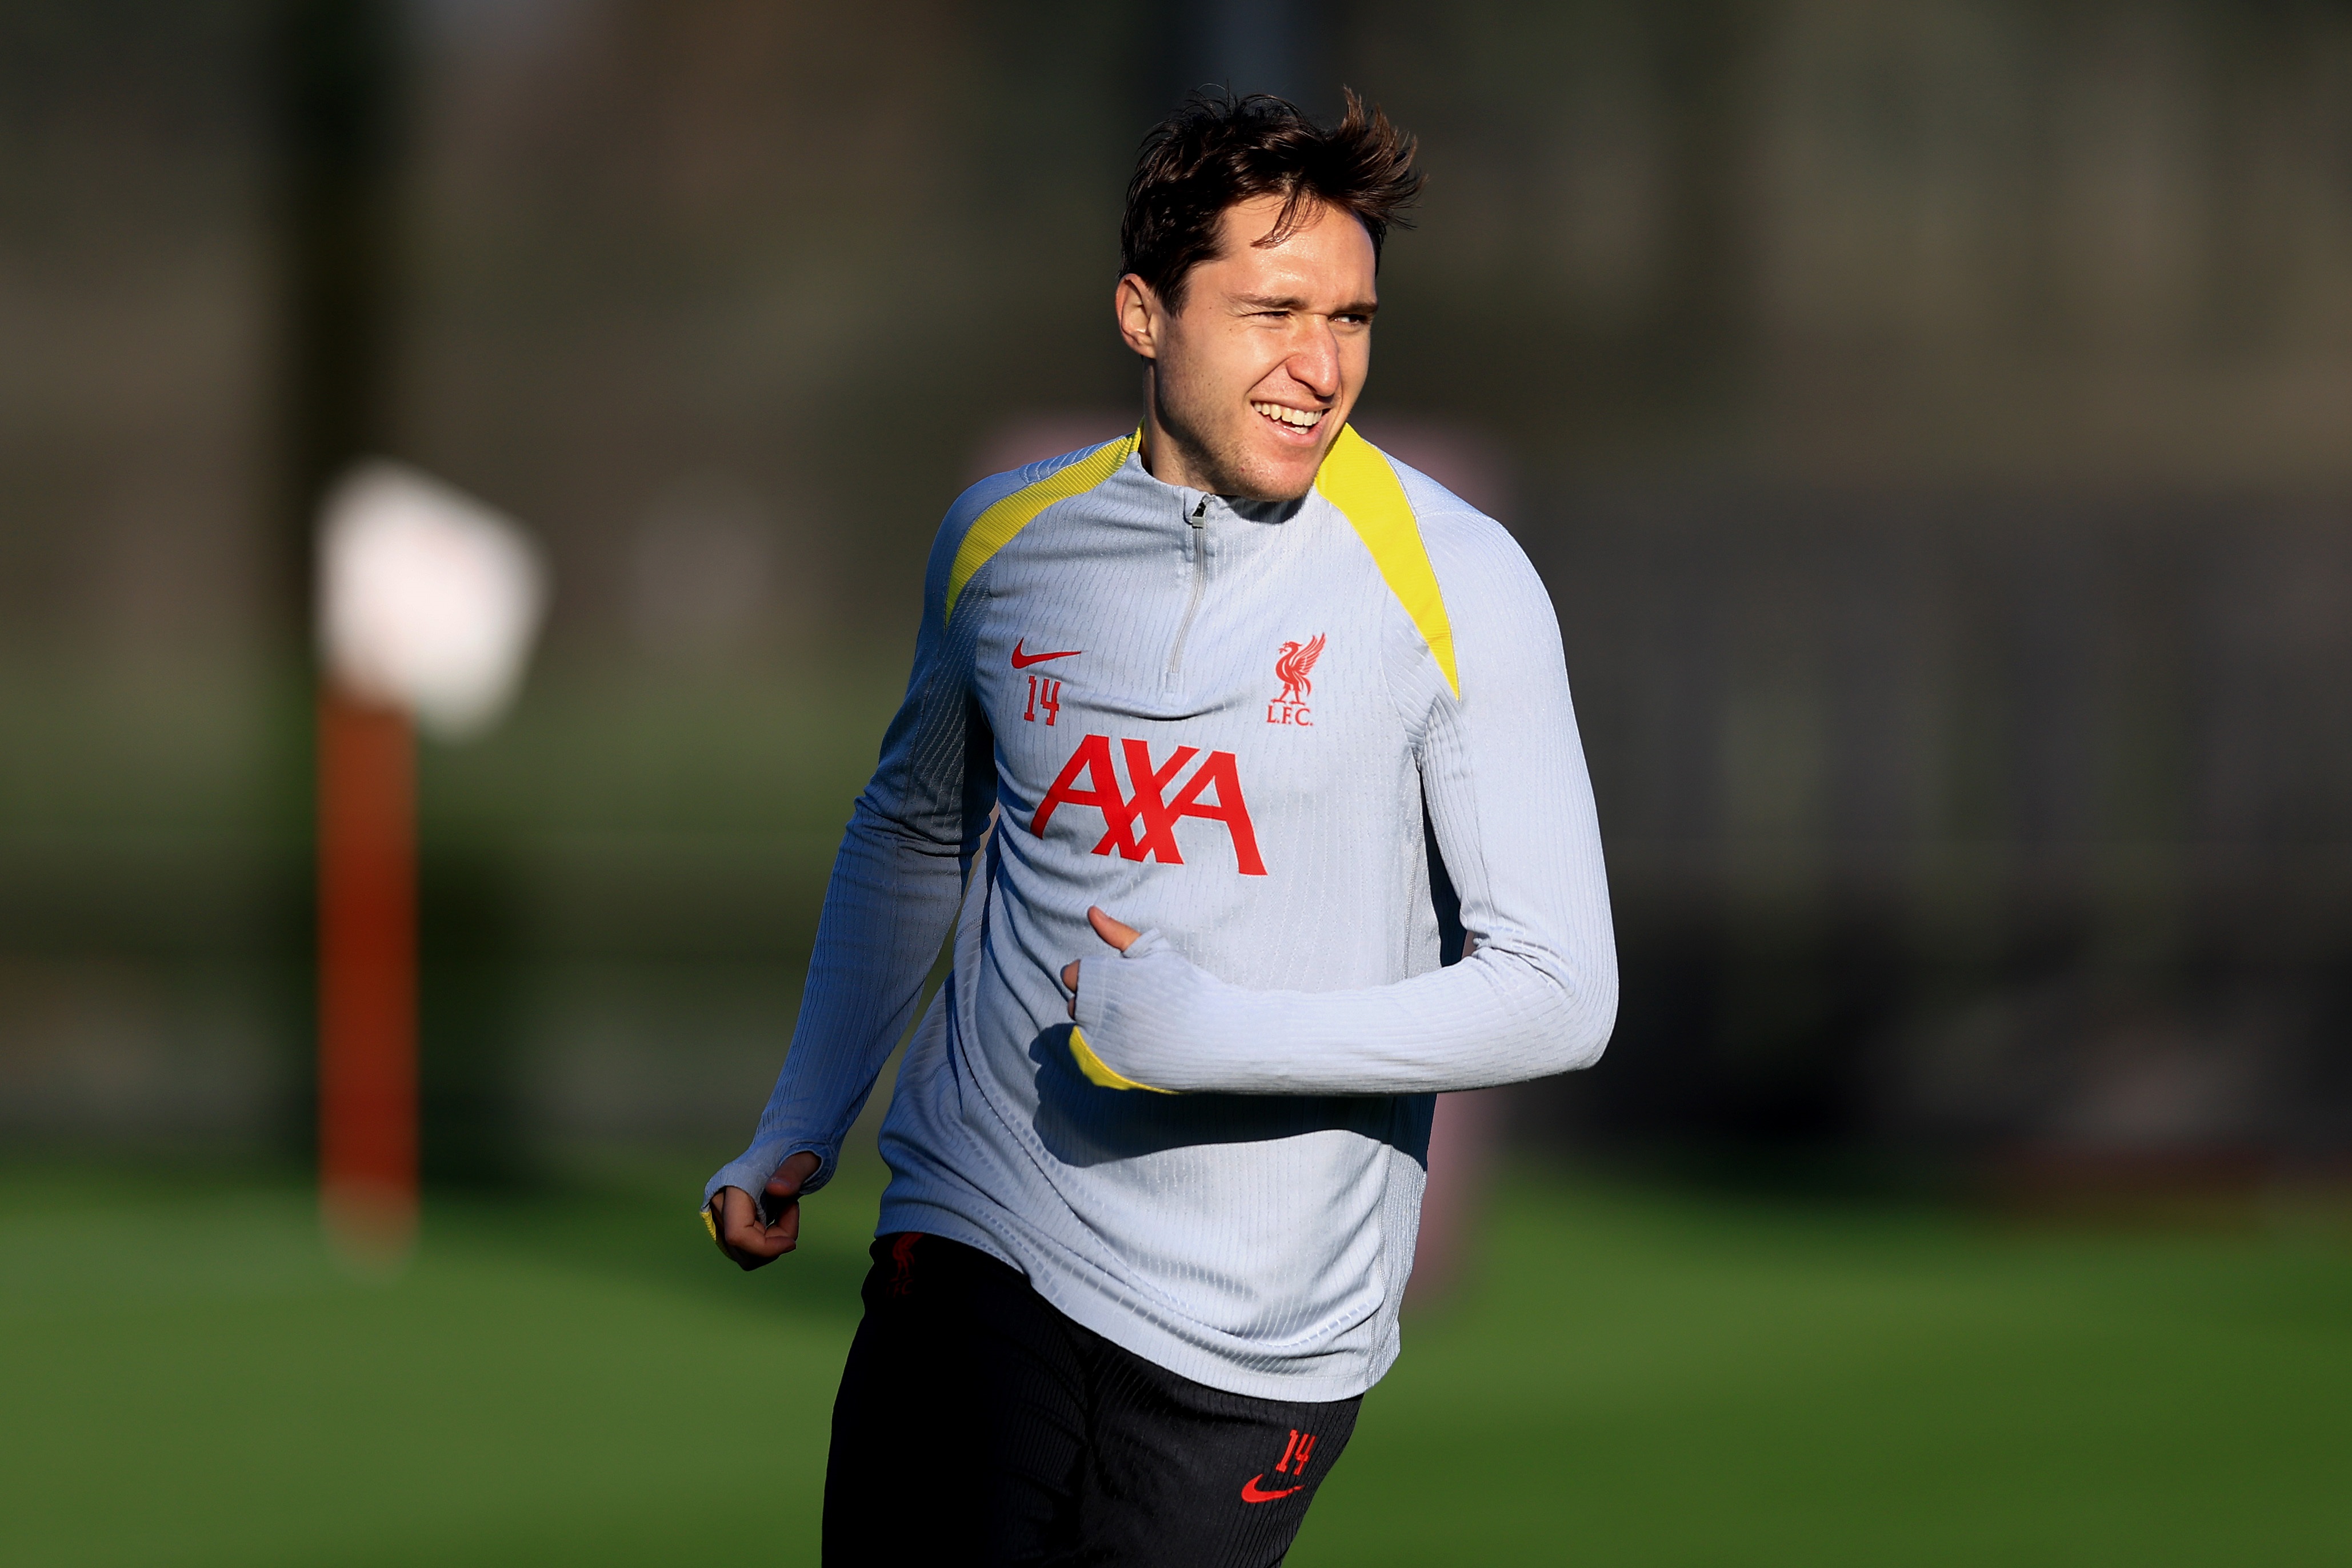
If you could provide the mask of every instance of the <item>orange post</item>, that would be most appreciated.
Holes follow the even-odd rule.
[[[418,1215],[416,875],[414,744],[410,721],[399,711],[358,702],[330,686],[323,689],[319,710],[318,851],[320,883],[320,1153],[322,1215],[331,1237],[355,1259],[379,1263],[397,1261],[413,1245]]]

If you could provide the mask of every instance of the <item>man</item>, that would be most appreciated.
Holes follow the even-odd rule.
[[[912,679],[837,858],[794,1040],[751,1150],[711,1179],[705,1214],[728,1256],[756,1268],[794,1246],[800,1199],[821,1187],[952,922],[954,970],[913,1036],[880,1139],[890,1169],[860,1324],[835,1412],[823,1532],[827,1563],[1276,1563],[1349,1435],[1362,1394],[1394,1360],[1434,1095],[1588,1066],[1604,1047],[1616,1007],[1613,949],[1594,816],[1549,597],[1504,530],[1346,427],[1368,372],[1380,243],[1418,186],[1411,141],[1351,97],[1340,125],[1321,130],[1277,99],[1196,99],[1152,134],[1129,188],[1114,315],[1144,367],[1144,416],[1136,435],[981,482],[951,508],[930,560]]]

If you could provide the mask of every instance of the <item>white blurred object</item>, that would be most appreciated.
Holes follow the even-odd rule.
[[[518,525],[481,503],[411,468],[376,460],[354,468],[329,495],[321,520],[320,612],[322,650],[332,678],[355,697],[408,710],[425,728],[447,740],[479,733],[498,719],[514,695],[546,605],[546,575],[537,548]]]

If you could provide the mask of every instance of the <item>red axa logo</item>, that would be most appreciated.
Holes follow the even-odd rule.
[[[1222,822],[1229,832],[1241,875],[1266,875],[1232,752],[1211,752],[1192,768],[1201,752],[1197,747],[1178,745],[1165,760],[1154,764],[1149,742],[1125,738],[1118,742],[1118,759],[1124,763],[1129,787],[1123,788],[1109,737],[1090,733],[1083,739],[1045,795],[1029,824],[1032,834],[1042,837],[1055,812],[1065,805],[1100,811],[1106,829],[1090,852],[1107,856],[1115,850],[1126,860],[1151,858],[1171,865],[1184,862],[1173,831],[1177,821],[1189,816]]]
[[[1269,702],[1266,718],[1267,723],[1312,727],[1309,710],[1305,704],[1313,689],[1310,675],[1326,645],[1326,635],[1318,633],[1308,642],[1285,641],[1276,661],[1276,676],[1283,682],[1280,696]]]
[[[1288,1479],[1290,1485],[1264,1486],[1266,1477],[1263,1472],[1244,1484],[1241,1489],[1243,1501],[1255,1504],[1276,1500],[1302,1489],[1308,1460],[1317,1440],[1314,1435],[1291,1429],[1284,1456],[1276,1467],[1276,1475]]]

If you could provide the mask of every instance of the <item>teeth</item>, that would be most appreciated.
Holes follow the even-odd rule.
[[[1324,411],[1303,411],[1270,403],[1253,403],[1252,407],[1262,415],[1300,428],[1311,428],[1319,424]]]

